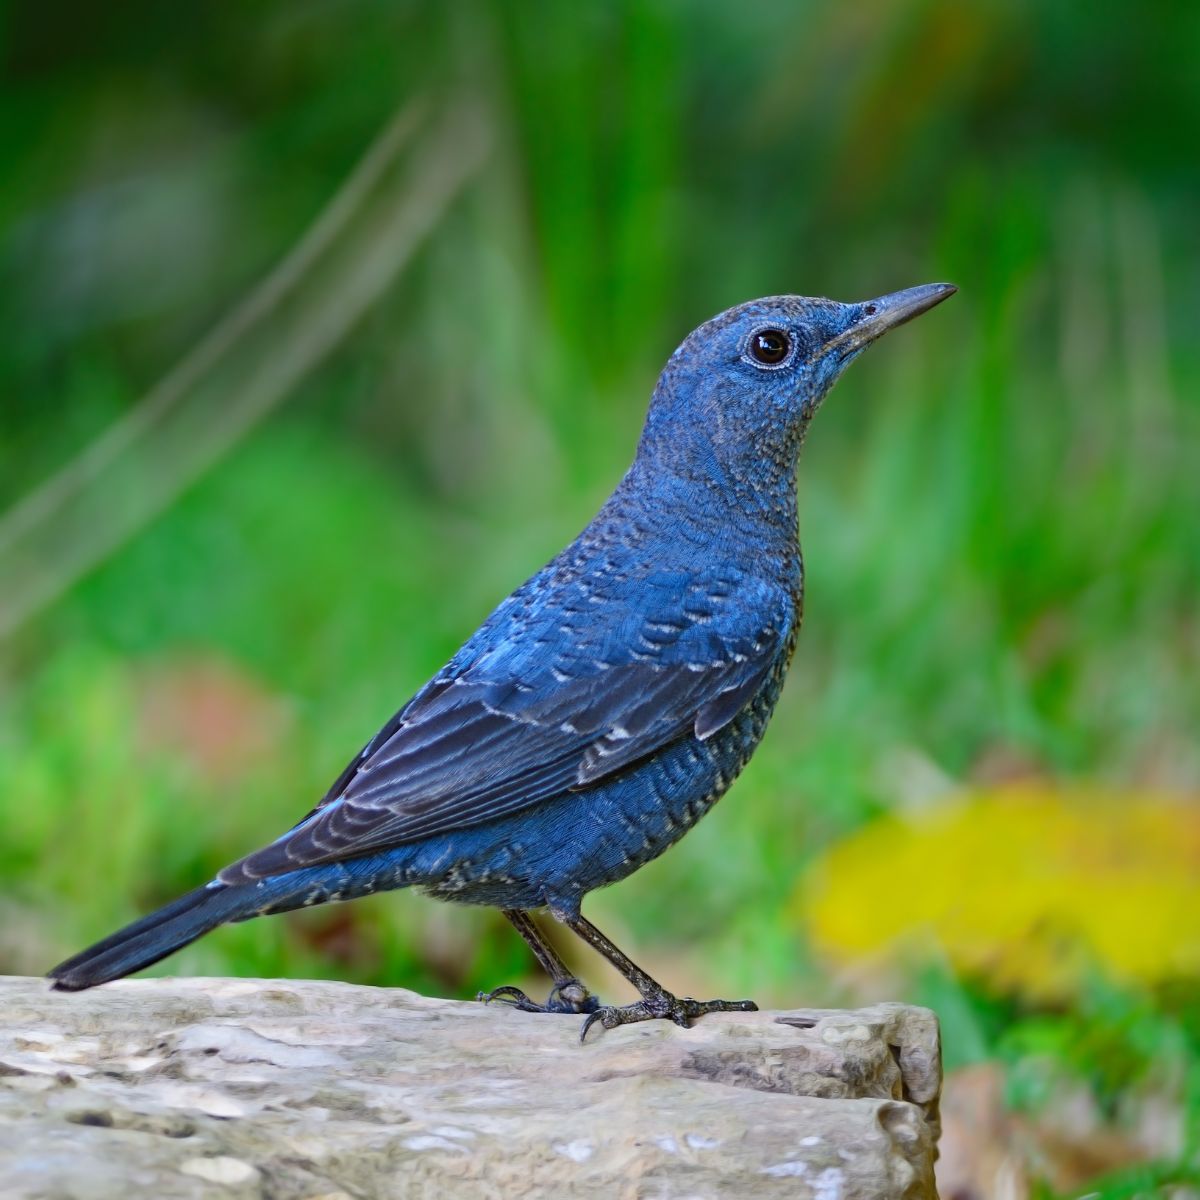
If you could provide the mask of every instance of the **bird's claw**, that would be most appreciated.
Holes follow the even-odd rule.
[[[487,992],[479,991],[476,996],[476,1000],[484,1004],[501,1003],[508,1005],[522,1011],[539,1010],[539,1006],[522,991],[514,986],[504,985]]]
[[[712,1012],[752,1012],[758,1010],[757,1005],[751,1000],[734,1001],[718,1000],[700,1001],[690,998],[678,998],[664,991],[624,1006],[600,1005],[593,1010],[583,1024],[579,1041],[584,1042],[592,1025],[599,1024],[605,1029],[656,1019],[668,1019],[685,1028],[696,1018]]]
[[[510,985],[505,985],[488,992],[477,992],[476,1000],[486,1004],[496,1002],[507,1004],[520,1011],[538,1013],[571,1014],[589,1014],[598,1010],[600,1006],[598,998],[590,994],[579,980],[569,980],[554,986],[544,1004],[538,1004],[519,989]]]

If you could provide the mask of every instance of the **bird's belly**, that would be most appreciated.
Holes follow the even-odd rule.
[[[782,667],[730,724],[704,743],[690,736],[666,747],[640,765],[609,781],[576,793],[570,793],[476,828],[455,831],[455,852],[444,856],[445,869],[422,883],[423,889],[436,898],[511,908],[536,908],[550,903],[571,904],[590,891],[623,878],[670,847],[707,812],[732,784],[760,741],[781,689]]]

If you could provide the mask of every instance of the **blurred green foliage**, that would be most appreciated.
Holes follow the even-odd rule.
[[[410,99],[478,101],[495,131],[491,157],[394,285],[284,404],[163,513],[0,646],[0,970],[34,971],[198,881],[296,819],[377,725],[446,659],[490,607],[580,528],[629,460],[654,374],[681,336],[715,311],[754,295],[796,291],[852,299],[946,277],[962,294],[858,364],[820,415],[799,470],[809,589],[798,658],[768,741],[730,798],[672,853],[589,905],[599,922],[672,984],[754,994],[765,1003],[837,1003],[881,989],[937,1004],[953,1062],[991,1056],[1009,1064],[1013,1105],[1049,1105],[1060,1075],[1085,1083],[1116,1122],[1127,1097],[1157,1086],[1193,1128],[1200,1124],[1200,1049],[1195,980],[1145,996],[1097,982],[1064,1007],[1037,1005],[934,966],[876,983],[830,978],[789,898],[813,858],[880,816],[973,783],[1021,774],[1200,793],[1200,497],[1198,388],[1200,5],[908,0],[510,5],[480,0],[443,5],[355,0],[185,6],[133,0],[118,6],[0,6],[0,406],[0,512],[101,435],[299,238],[386,121]],[[393,896],[221,930],[166,964],[170,972],[326,974],[460,994],[528,976],[526,956],[497,916]],[[1116,1178],[1104,1195],[1145,1195],[1196,1167],[1186,1136],[1158,1165]]]

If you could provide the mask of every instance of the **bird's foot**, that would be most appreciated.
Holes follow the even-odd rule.
[[[612,1029],[618,1026],[656,1019],[669,1019],[686,1029],[692,1019],[714,1012],[752,1012],[758,1010],[756,1004],[749,1000],[734,1001],[718,1000],[700,1001],[690,998],[678,998],[663,990],[626,1006],[600,1005],[592,1011],[583,1024],[580,1035],[581,1042],[585,1040],[591,1027],[598,1023],[605,1029]]]
[[[538,1004],[516,987],[505,985],[486,993],[478,992],[476,999],[485,1004],[496,1002],[506,1004],[524,1012],[566,1014],[588,1014],[596,1012],[600,1007],[598,998],[591,994],[579,980],[572,979],[554,986],[544,1004]]]

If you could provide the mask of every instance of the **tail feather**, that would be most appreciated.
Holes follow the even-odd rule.
[[[245,915],[262,904],[262,893],[253,888],[233,887],[217,884],[198,888],[156,911],[127,926],[55,967],[48,973],[56,990],[77,991],[119,978],[155,963],[221,924]]]
[[[195,890],[122,929],[53,968],[49,973],[56,990],[78,991],[117,979],[153,964],[222,924],[406,886],[425,876],[416,871],[411,859],[392,850],[357,859],[313,866],[246,883],[228,884],[216,880]]]

